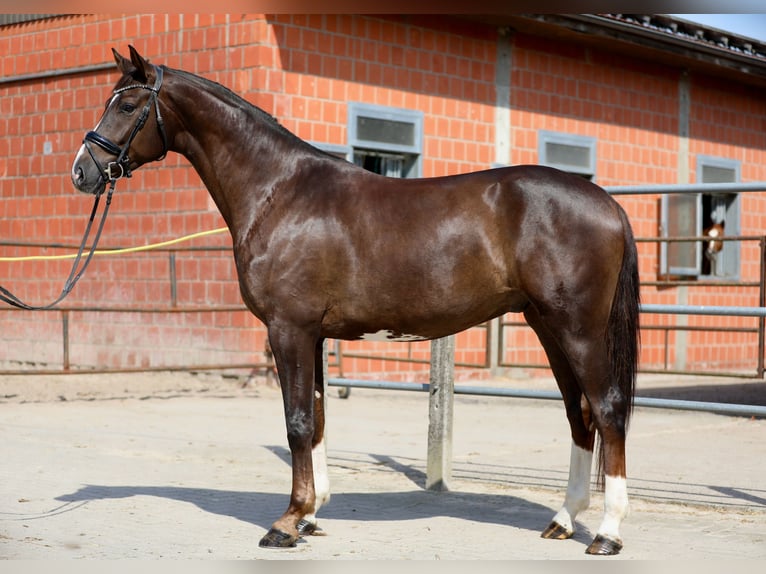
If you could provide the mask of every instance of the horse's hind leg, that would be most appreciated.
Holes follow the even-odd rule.
[[[593,427],[599,432],[603,451],[603,466],[601,470],[605,474],[604,517],[594,540],[585,552],[592,554],[618,554],[622,547],[619,527],[628,512],[625,460],[626,423],[630,403],[611,379],[611,370],[602,328],[595,328],[592,312],[582,311],[578,318],[570,308],[570,315],[554,314],[543,319],[533,310],[526,312],[547,351],[565,401],[573,439],[572,465],[567,495],[569,499],[553,522],[563,521],[577,509],[577,491],[589,482],[590,458],[593,448]],[[552,523],[549,537],[556,538],[556,527]]]
[[[326,399],[324,373],[324,339],[320,339],[316,347],[314,375],[315,384],[314,393],[314,434],[312,442],[312,465],[314,477],[315,499],[315,511],[307,515],[298,522],[298,532],[302,535],[319,535],[324,533],[317,525],[316,514],[322,505],[330,500],[330,486],[327,465],[327,458],[325,422]]]
[[[593,541],[586,551],[590,554],[610,555],[619,553],[623,545],[619,532],[620,523],[627,516],[629,509],[627,490],[625,449],[626,437],[626,425],[630,408],[630,400],[613,380],[606,344],[602,337],[592,337],[586,340],[576,336],[564,334],[562,338],[573,368],[576,372],[590,409],[590,415],[600,437],[600,450],[599,471],[604,480],[604,516]]]
[[[595,428],[591,422],[589,406],[581,391],[575,375],[570,367],[569,362],[545,324],[540,318],[534,307],[529,307],[525,312],[525,316],[530,326],[534,329],[544,348],[564,401],[572,438],[568,483],[564,503],[541,536],[548,539],[568,539],[575,533],[575,516],[589,507],[590,499],[590,482],[595,432]]]

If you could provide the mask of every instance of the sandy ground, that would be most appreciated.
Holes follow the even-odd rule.
[[[629,488],[632,510],[621,531],[626,545],[620,557],[603,559],[583,554],[600,521],[602,496],[594,492],[591,508],[578,517],[578,532],[570,541],[547,541],[538,537],[563,500],[569,457],[568,429],[560,402],[459,396],[455,400],[453,476],[448,493],[424,491],[428,401],[424,393],[354,389],[346,401],[330,388],[328,428],[332,499],[319,515],[326,536],[307,538],[288,551],[259,549],[258,540],[287,506],[290,483],[289,460],[279,391],[263,382],[212,374],[156,373],[132,374],[0,377],[0,455],[0,557],[7,559],[131,558],[238,559],[577,559],[593,560],[766,558],[766,420],[691,412],[637,408],[629,437]]]

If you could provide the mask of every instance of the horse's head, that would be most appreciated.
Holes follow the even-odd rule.
[[[164,157],[167,151],[167,141],[164,124],[160,110],[159,95],[162,86],[163,69],[151,64],[130,45],[130,59],[125,58],[113,49],[114,58],[122,74],[114,89],[112,96],[106,105],[105,110],[94,130],[87,133],[72,165],[71,177],[74,185],[79,191],[95,194],[101,193],[108,182],[131,175],[132,171],[144,164]]]

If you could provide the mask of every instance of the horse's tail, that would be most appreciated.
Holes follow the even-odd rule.
[[[627,404],[624,423],[626,431],[633,408],[640,342],[639,315],[640,297],[637,248],[629,221],[623,209],[619,208],[623,228],[624,250],[622,263],[608,321],[606,336],[607,350],[610,367],[611,383],[616,385]],[[599,440],[597,482],[603,486],[604,471],[604,440]]]

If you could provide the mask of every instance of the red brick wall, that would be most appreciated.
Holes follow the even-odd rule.
[[[678,183],[679,149],[679,70],[655,62],[647,63],[616,54],[608,54],[577,46],[553,44],[550,40],[518,35],[514,38],[511,100],[512,108],[512,163],[535,163],[538,159],[538,130],[549,130],[597,138],[596,180],[602,185],[663,184]],[[722,81],[692,73],[689,158],[690,182],[695,183],[697,153],[742,161],[741,181],[766,181],[766,104],[755,88],[733,87]],[[723,369],[754,368],[757,358],[754,334],[692,332],[688,336],[688,365],[697,369]],[[659,220],[659,196],[618,196],[618,201],[628,210],[636,237],[657,237]],[[758,306],[758,288],[695,287],[691,283],[688,304]],[[758,236],[766,226],[766,193],[742,195],[741,234]],[[512,344],[505,347],[505,360],[522,363],[544,363],[546,358],[529,329],[516,329]],[[644,367],[662,367],[665,353],[664,332],[644,331],[641,360]],[[758,282],[760,270],[758,242],[746,242],[741,247],[741,280]],[[655,243],[639,243],[641,280],[656,280],[659,272],[659,251]],[[689,317],[690,326],[756,327],[757,321],[752,318]],[[643,287],[644,303],[678,304],[678,289]],[[674,325],[679,320],[671,315],[644,315],[645,325]],[[669,333],[671,367],[675,358],[675,333]]]
[[[766,102],[756,94],[760,91],[706,78],[700,78],[692,84],[691,98],[694,103],[690,121],[690,171],[696,173],[696,155],[700,154],[735,159],[741,162],[741,181],[766,181]],[[756,349],[752,343],[754,336],[734,333],[700,333],[689,334],[689,360],[697,364],[711,365],[715,368],[737,368],[744,358],[753,365],[757,359]],[[758,306],[758,288],[709,288],[689,289],[689,304],[702,305]],[[762,235],[766,226],[766,195],[760,194],[743,194],[740,214],[742,235]],[[761,255],[757,240],[741,243],[741,279],[749,281],[759,281]],[[690,317],[690,325],[725,325],[733,328],[756,326],[756,320],[751,318],[732,318]]]
[[[350,16],[302,16],[174,15],[68,17],[2,28],[0,36],[3,75],[12,76],[110,62],[112,45],[125,54],[130,42],[152,60],[200,74],[222,83],[278,117],[283,124],[303,138],[317,142],[345,143],[348,100],[419,109],[426,113],[424,176],[486,168],[491,160],[493,78],[491,33],[462,27],[444,33],[415,23]],[[12,84],[2,88],[3,167],[2,238],[68,243],[78,242],[92,199],[73,193],[67,172],[84,133],[95,125],[117,75],[112,71]],[[140,366],[261,361],[266,331],[247,313],[199,313],[163,315],[99,314],[76,312],[70,322],[70,363],[89,366]],[[142,167],[129,182],[120,181],[104,236],[104,246],[125,246],[162,241],[224,225],[198,178],[183,159],[172,153],[162,164]],[[95,259],[66,305],[170,305],[168,254],[152,252]],[[178,253],[177,258],[177,305],[183,307],[240,303],[231,253]],[[7,344],[0,352],[0,360],[56,363],[62,360],[60,314],[5,312],[4,319]],[[0,263],[0,281],[24,299],[40,304],[54,298],[68,271],[68,262]],[[393,377],[407,377],[412,365],[386,362],[377,366],[354,358],[353,371],[385,372]],[[194,241],[196,245],[228,246],[227,233]],[[37,249],[5,247],[3,257],[39,253]],[[427,352],[393,344],[387,347],[427,360]],[[42,156],[44,142],[52,142],[52,154]],[[40,46],[59,48],[40,54]],[[363,345],[359,352],[378,352]]]
[[[494,159],[495,29],[436,17],[373,17],[342,15],[213,15],[157,14],[70,16],[0,28],[0,71],[7,77],[110,62],[112,45],[125,54],[129,42],[154,61],[200,74],[223,84],[270,112],[300,137],[318,143],[346,144],[347,102],[354,101],[419,110],[424,113],[423,176],[459,173],[488,167]],[[678,162],[678,74],[676,69],[517,33],[512,39],[511,162],[536,164],[538,129],[597,137],[597,182],[604,184],[676,183]],[[84,133],[94,126],[118,74],[111,70],[0,85],[0,240],[72,243],[79,241],[92,200],[73,191],[67,172]],[[152,366],[194,363],[262,361],[266,331],[246,311],[160,315],[73,313],[70,321],[71,363],[89,366]],[[158,242],[224,225],[199,179],[183,158],[172,153],[163,163],[141,168],[130,181],[120,181],[104,235],[103,246],[127,246]],[[696,153],[740,159],[743,181],[766,180],[764,157],[766,105],[757,90],[736,87],[693,74],[689,164],[693,179]],[[168,253],[153,252],[97,258],[65,305],[171,305]],[[233,263],[229,251],[177,253],[177,306],[240,305]],[[55,365],[62,361],[60,313],[4,312],[0,361],[33,361]],[[70,266],[67,261],[0,263],[0,283],[35,304],[55,298]],[[739,336],[690,334],[690,357],[695,363],[734,367],[752,359],[753,347]],[[659,197],[620,197],[639,237],[657,236]],[[426,367],[350,358],[344,362],[344,373],[393,378],[422,377]],[[690,289],[690,303],[756,304],[752,290]],[[506,359],[545,363],[538,344],[527,332],[509,332]],[[742,232],[759,234],[765,226],[763,195],[743,195]],[[484,362],[484,329],[475,329],[459,337],[458,362]],[[661,333],[644,333],[643,364],[660,365],[665,351]],[[659,265],[656,245],[640,244],[642,279],[656,280]],[[742,279],[758,279],[758,253],[753,247],[742,246]],[[385,353],[427,359],[427,344],[388,344]],[[677,303],[677,289],[645,288],[644,301]],[[225,233],[194,240],[189,245],[229,248],[229,236]],[[344,348],[364,355],[384,352],[372,343],[344,343]],[[39,249],[0,246],[0,256],[39,254]],[[655,316],[651,323],[674,323],[676,318]],[[753,324],[744,318],[730,324]]]

